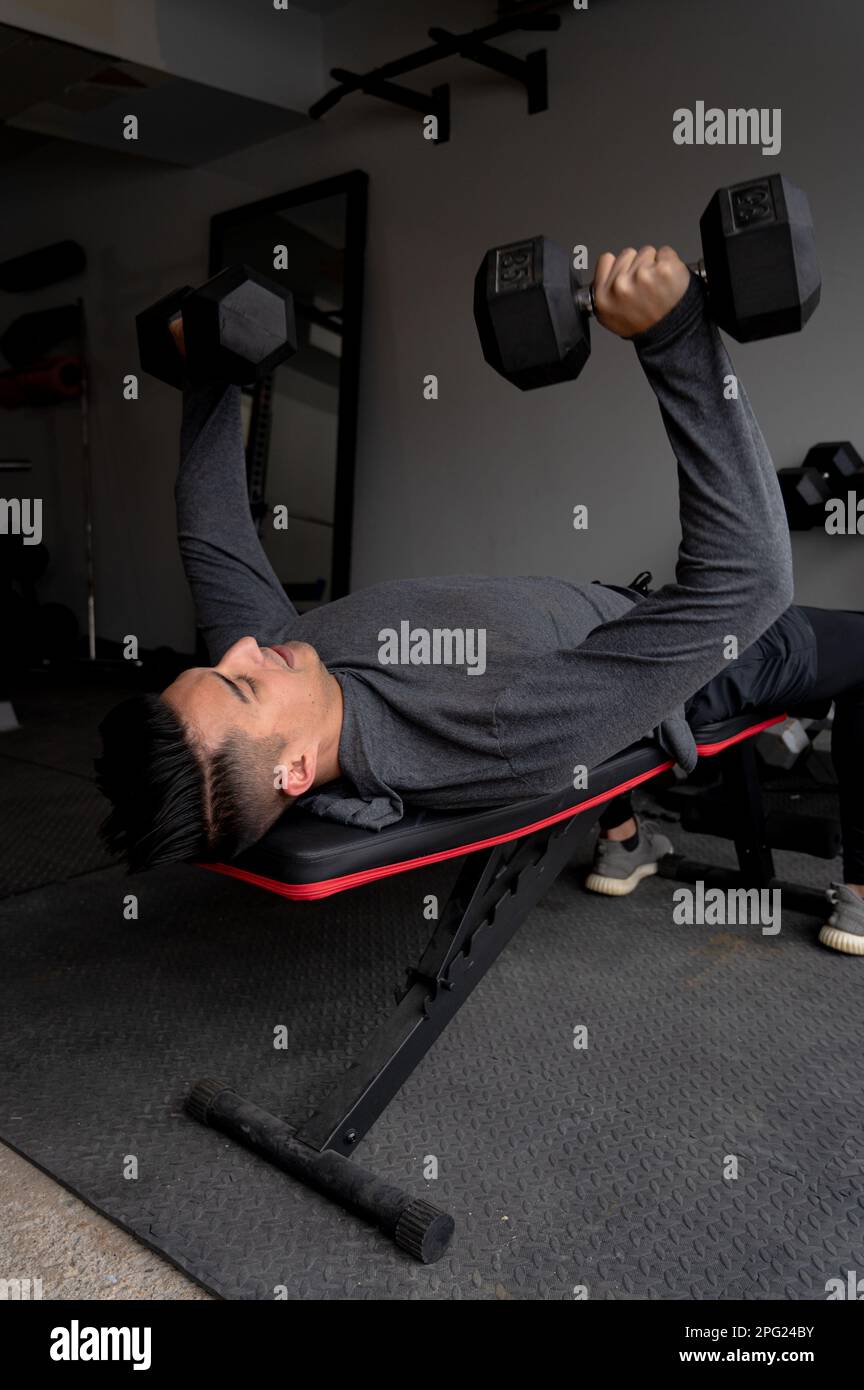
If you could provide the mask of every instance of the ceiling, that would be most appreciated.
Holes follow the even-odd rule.
[[[305,114],[185,79],[140,64],[114,59],[86,49],[0,24],[0,164],[25,156],[49,139],[71,140],[129,154],[187,166],[204,163],[305,124]],[[124,139],[123,118],[128,113],[132,96],[139,121],[139,140]]]

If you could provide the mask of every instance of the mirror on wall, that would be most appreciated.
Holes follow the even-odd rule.
[[[300,612],[344,595],[349,589],[360,335],[368,176],[357,170],[221,213],[211,220],[211,274],[240,261],[287,286],[294,295],[299,350],[293,357],[243,394],[243,408],[250,503],[266,553],[291,600]]]

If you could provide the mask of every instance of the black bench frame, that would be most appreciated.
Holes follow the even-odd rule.
[[[454,1229],[453,1218],[424,1199],[416,1198],[362,1168],[350,1156],[543,895],[572,858],[580,840],[588,834],[605,805],[618,794],[670,770],[673,763],[654,745],[637,746],[592,772],[588,790],[524,804],[503,834],[477,840],[470,816],[460,844],[444,827],[441,851],[405,860],[397,849],[395,865],[378,859],[368,874],[373,878],[449,857],[465,856],[453,888],[417,965],[408,970],[405,985],[396,992],[396,1007],[310,1117],[295,1123],[272,1114],[220,1081],[201,1080],[187,1099],[187,1111],[198,1120],[224,1132],[295,1177],[373,1223],[413,1257],[429,1264],[442,1256]],[[780,887],[792,905],[809,912],[824,907],[824,896],[777,881],[768,844],[752,736],[784,715],[754,722],[754,715],[737,719],[700,734],[700,755],[720,758],[724,780],[741,813],[736,839],[739,871],[721,870],[674,855],[661,862],[664,877],[723,886]],[[283,885],[261,874],[233,865],[207,866],[292,897],[320,896],[364,880],[362,873]],[[322,858],[309,854],[319,876]],[[256,862],[269,870],[266,850]]]
[[[406,985],[396,993],[396,1007],[312,1115],[298,1126],[289,1124],[216,1082],[200,1082],[186,1103],[192,1114],[246,1144],[275,1164],[374,1223],[414,1257],[428,1264],[441,1257],[454,1230],[454,1220],[424,1199],[415,1199],[344,1158],[355,1148],[443,1031],[555,878],[572,858],[579,839],[590,829],[602,807],[587,818],[576,814],[545,828],[467,856],[418,964],[407,971]]]

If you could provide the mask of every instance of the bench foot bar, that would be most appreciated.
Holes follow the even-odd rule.
[[[230,1088],[226,1083],[209,1080],[200,1080],[187,1097],[186,1110],[193,1118],[228,1135],[303,1183],[331,1199],[349,1211],[373,1223],[399,1247],[424,1264],[435,1263],[446,1250],[454,1230],[453,1218],[424,1199],[416,1198],[334,1151],[319,1153],[297,1139],[287,1123]]]

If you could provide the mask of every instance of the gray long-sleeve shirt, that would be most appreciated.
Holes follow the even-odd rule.
[[[183,560],[210,655],[216,661],[238,637],[251,633],[262,645],[299,638],[312,644],[342,687],[345,712],[338,753],[344,780],[308,793],[302,803],[317,814],[375,829],[400,819],[404,802],[427,808],[468,808],[519,800],[570,785],[575,767],[590,767],[651,732],[687,771],[696,763],[695,745],[683,714],[683,702],[727,665],[732,637],[742,653],[792,602],[792,571],[788,530],[772,459],[743,390],[729,391],[734,372],[717,330],[707,316],[703,287],[694,277],[682,301],[660,322],[633,342],[657,401],[678,463],[681,534],[675,581],[637,602],[607,587],[549,578],[458,576],[396,580],[368,588],[299,616],[272,572],[250,521],[237,390],[211,387],[186,392],[177,493],[178,529]],[[463,662],[382,661],[385,632],[404,633],[467,632],[468,654]],[[485,634],[485,662],[479,662],[478,640]]]

